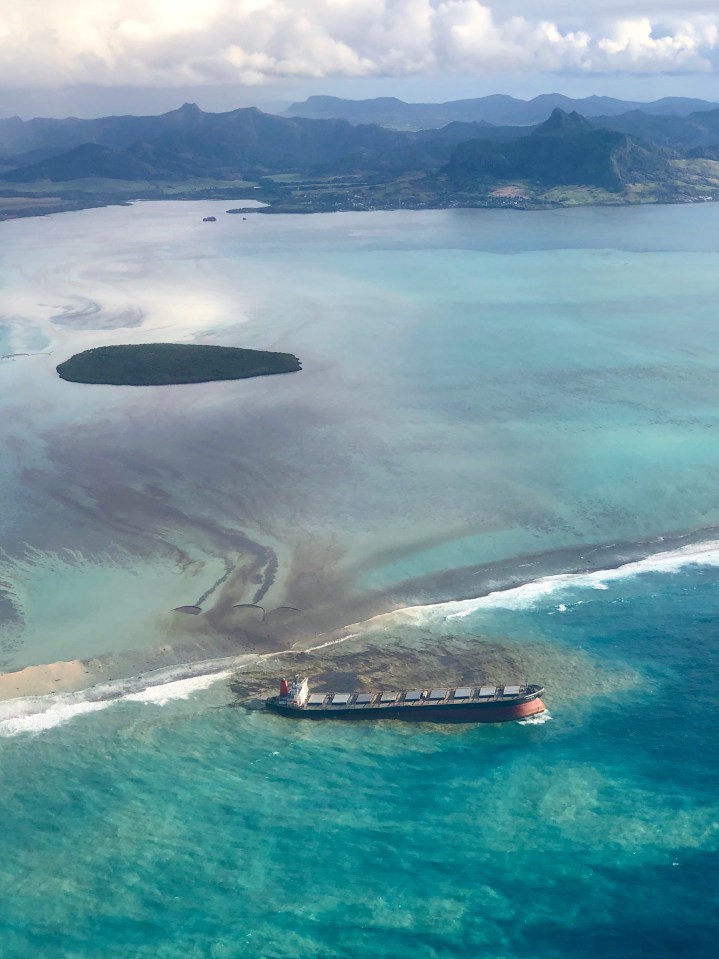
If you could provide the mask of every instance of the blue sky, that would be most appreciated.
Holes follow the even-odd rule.
[[[393,94],[407,100],[445,100],[504,92],[524,97],[556,91],[579,97],[597,93],[642,100],[675,94],[719,100],[719,4],[705,0],[593,0],[480,0],[176,0],[73,0],[72,6],[55,0],[0,0],[0,115],[97,115],[110,112],[157,112],[192,99],[211,111],[251,104],[273,107],[320,92],[356,98]]]

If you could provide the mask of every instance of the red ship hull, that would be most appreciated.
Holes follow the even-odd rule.
[[[348,721],[392,719],[413,722],[452,723],[496,723],[520,720],[544,712],[547,708],[538,695],[518,702],[487,702],[434,704],[430,702],[418,704],[396,704],[369,707],[363,709],[326,706],[316,709],[279,702],[279,697],[268,698],[266,706],[273,711],[289,717],[316,720],[326,720],[331,719]]]

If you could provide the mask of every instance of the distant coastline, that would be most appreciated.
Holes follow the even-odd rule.
[[[249,197],[267,204],[262,213],[300,213],[478,208],[550,209],[574,206],[705,202],[719,199],[719,108],[708,102],[672,98],[648,105],[645,113],[629,102],[545,97],[528,104],[504,104],[499,115],[484,101],[437,105],[427,114],[427,105],[394,105],[402,116],[412,114],[414,119],[386,116],[387,102],[363,104],[363,123],[339,117],[277,116],[250,107],[217,114],[202,112],[194,103],[160,116],[51,121],[0,121],[0,147],[6,152],[0,164],[0,220],[157,199],[245,200]],[[295,114],[320,107],[352,116],[359,106],[330,98],[331,102],[294,105]],[[184,146],[180,156],[172,144],[181,130]]]
[[[229,208],[224,212],[244,215],[307,214],[350,212],[392,212],[406,210],[487,209],[509,209],[525,211],[539,211],[591,206],[690,205],[719,201],[719,192],[715,195],[644,197],[640,196],[626,197],[578,186],[556,191],[556,198],[533,197],[522,194],[520,187],[500,189],[486,196],[444,200],[415,198],[402,200],[375,198],[370,195],[364,198],[333,195],[329,197],[275,198],[257,196],[267,204],[259,208]],[[58,200],[54,203],[36,203],[34,198],[27,198],[30,202],[26,205],[18,204],[12,209],[0,209],[0,222],[116,206],[131,206],[134,202],[149,201],[195,201],[204,199],[233,201],[234,195],[205,197],[189,192],[185,193],[140,195],[136,193],[126,197],[88,197],[83,200]],[[0,207],[7,198],[0,196]]]

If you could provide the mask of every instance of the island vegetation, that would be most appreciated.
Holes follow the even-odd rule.
[[[57,367],[58,376],[69,382],[89,384],[141,386],[158,385],[174,385],[240,379],[299,371],[302,367],[299,359],[292,354],[210,345],[155,343],[156,344],[122,345],[98,347],[75,355]]]

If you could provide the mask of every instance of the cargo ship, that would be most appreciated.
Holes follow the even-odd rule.
[[[291,684],[284,677],[280,683],[279,695],[266,699],[266,708],[292,718],[349,720],[390,719],[439,723],[493,723],[527,718],[545,711],[546,707],[540,698],[545,688],[539,685],[484,685],[430,688],[407,690],[385,690],[350,692],[310,692],[308,677],[297,676]]]

